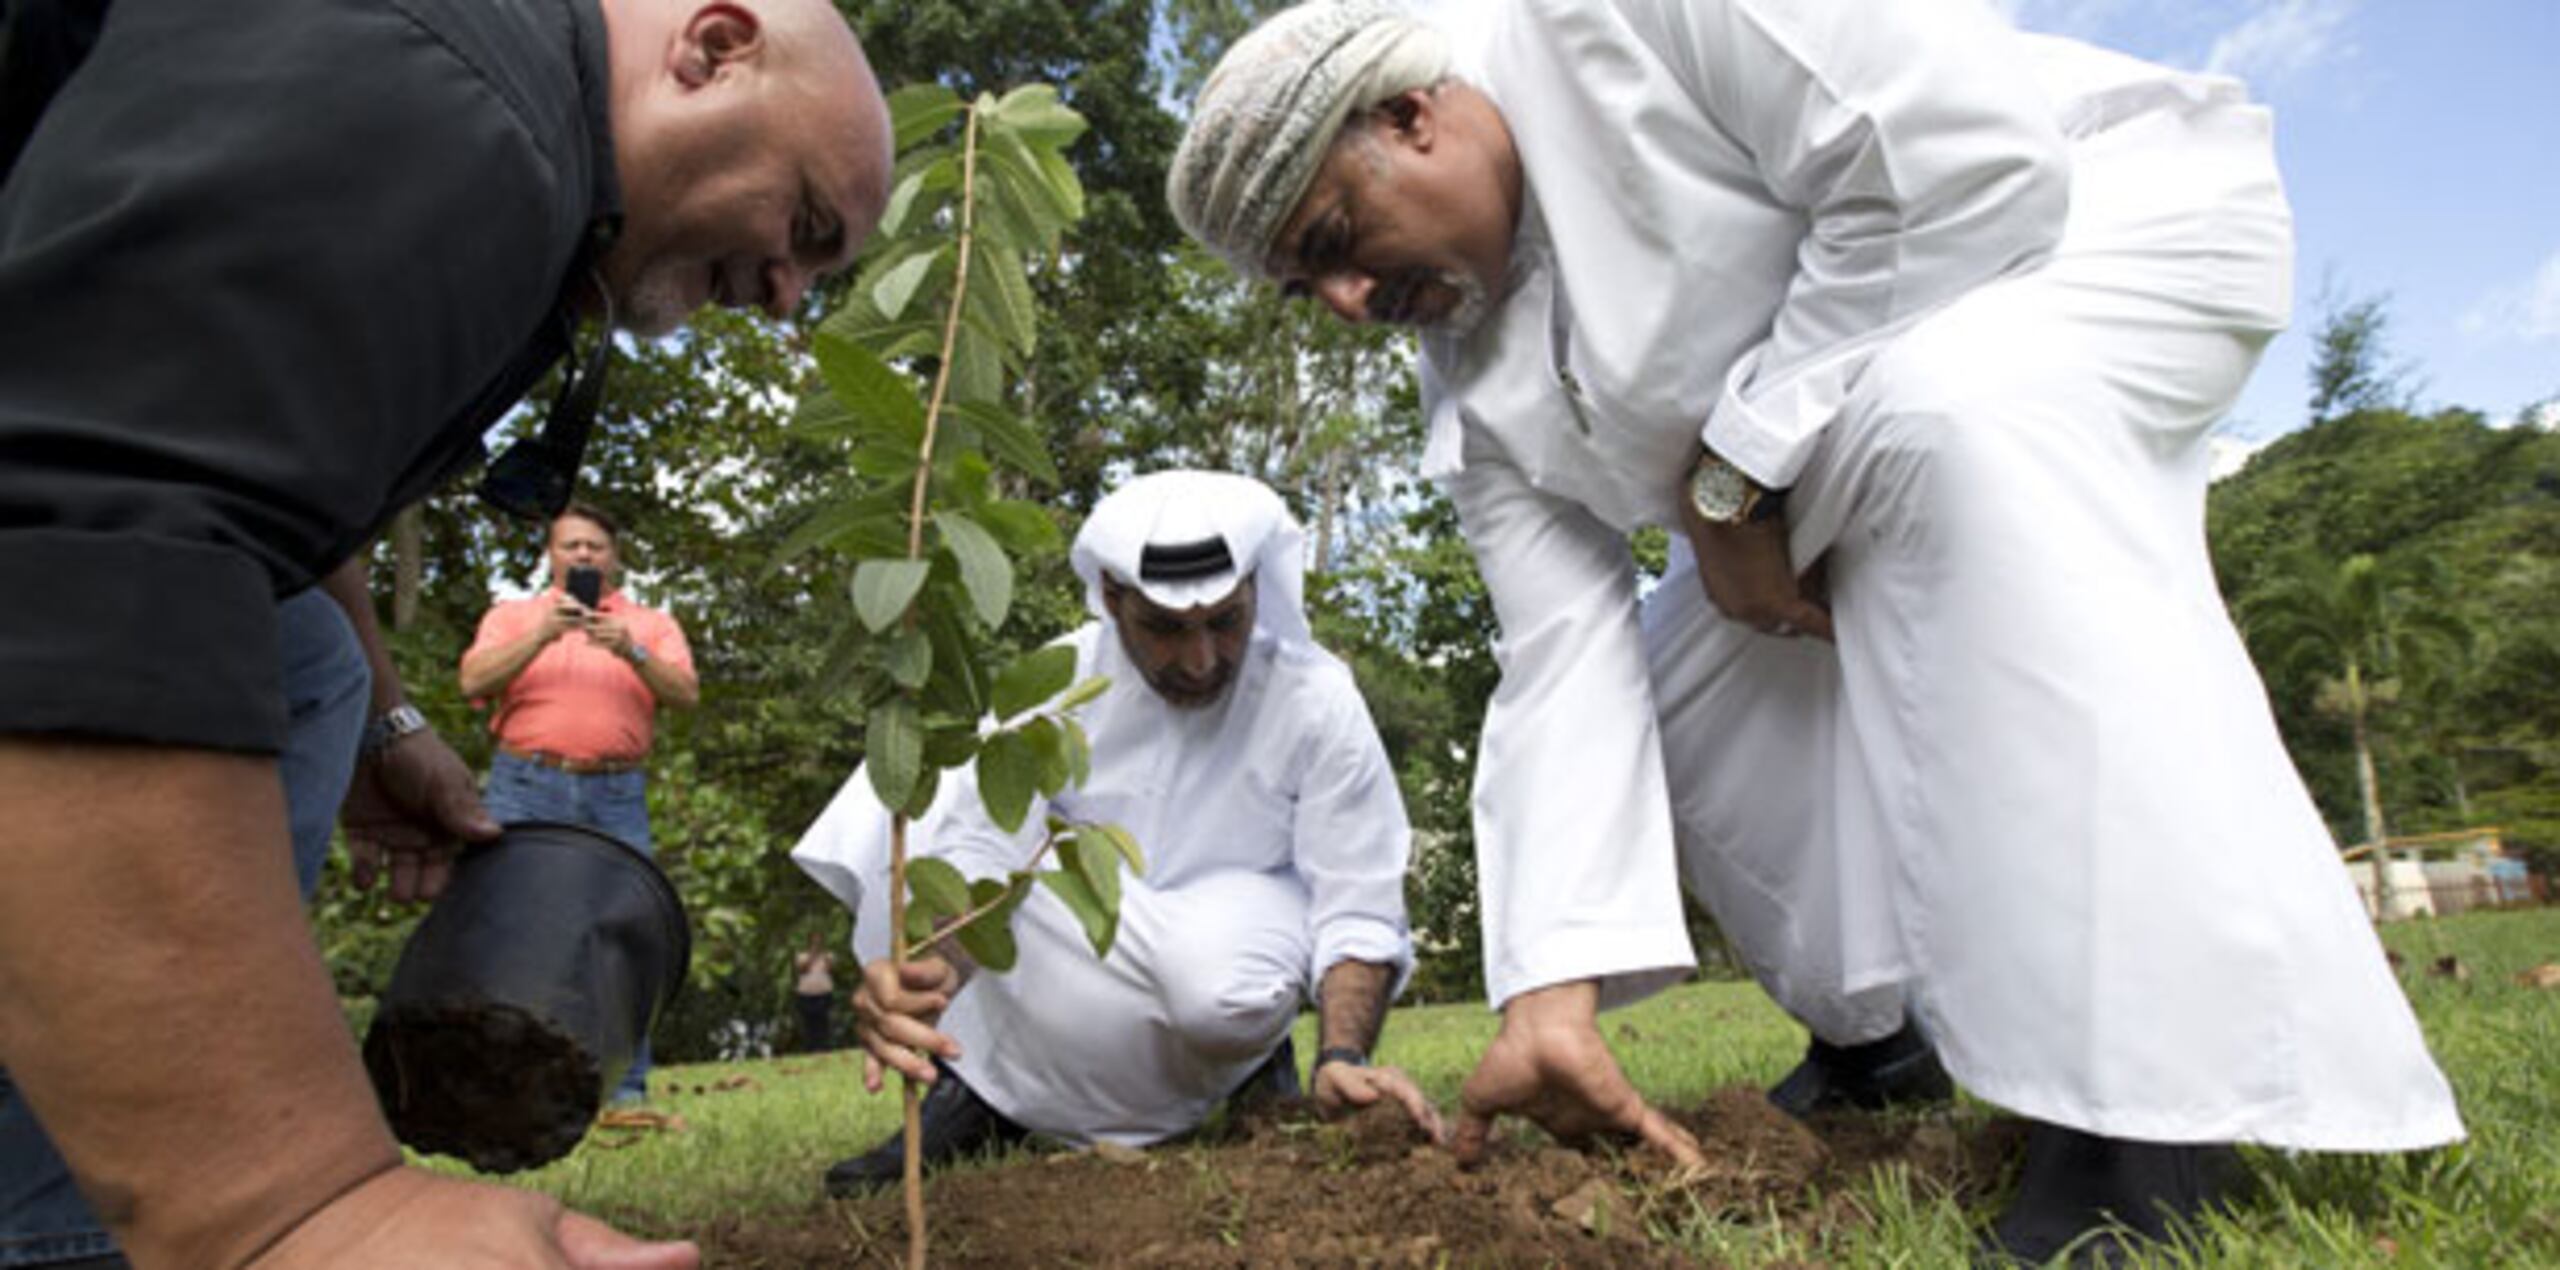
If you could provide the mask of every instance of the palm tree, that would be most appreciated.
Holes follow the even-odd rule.
[[[2392,912],[2385,820],[2375,760],[2374,725],[2377,714],[2397,701],[2402,677],[2450,663],[2470,641],[2470,627],[2448,601],[2450,587],[2442,565],[2432,560],[2387,563],[2364,552],[2337,561],[2311,548],[2298,548],[2283,558],[2241,606],[2242,625],[2268,665],[2320,676],[2319,707],[2349,723],[2366,839],[2373,859],[2377,918]]]

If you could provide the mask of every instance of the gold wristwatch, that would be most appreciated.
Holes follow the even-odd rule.
[[[1772,518],[1783,514],[1786,491],[1766,489],[1712,450],[1703,450],[1687,481],[1690,506],[1701,519],[1711,525],[1730,527]]]

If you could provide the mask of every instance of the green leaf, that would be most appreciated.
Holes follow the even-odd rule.
[[[974,513],[977,519],[1010,550],[1019,556],[1054,549],[1061,544],[1061,536],[1055,521],[1037,504],[1016,500],[996,500],[981,505]]]
[[[939,258],[939,252],[918,252],[884,273],[870,293],[883,318],[894,320],[902,316],[906,307]]]
[[[1065,735],[1052,719],[1044,715],[1035,715],[1019,730],[1035,761],[1036,781],[1041,794],[1053,797],[1063,790],[1071,770],[1071,761],[1065,750],[1066,742]]]
[[[1061,716],[1063,728],[1067,735],[1071,769],[1070,782],[1079,788],[1089,780],[1091,771],[1091,746],[1089,738],[1081,724],[1072,716]]]
[[[1107,676],[1096,675],[1089,677],[1070,688],[1053,704],[1052,709],[1058,712],[1070,711],[1100,697],[1109,688],[1111,681]]]
[[[886,669],[892,681],[901,687],[912,690],[921,688],[930,676],[933,659],[930,637],[920,628],[904,628],[891,638],[886,654]]]
[[[912,822],[920,820],[930,813],[939,791],[940,772],[928,763],[922,769],[915,787],[906,804],[897,810]]]
[[[952,402],[992,402],[1002,399],[1006,382],[1000,340],[961,338],[954,353],[950,389]]]
[[[1116,824],[1094,823],[1081,827],[1084,834],[1101,836],[1117,853],[1132,873],[1143,877],[1145,872],[1145,860],[1139,845],[1126,829]]]
[[[999,973],[1011,970],[1018,963],[1018,946],[1003,910],[995,910],[980,916],[959,929],[955,937],[964,951],[983,969]]]
[[[1082,926],[1097,957],[1107,957],[1116,935],[1117,908],[1106,908],[1094,893],[1088,881],[1078,871],[1058,870],[1039,873],[1037,879],[1062,901]]]
[[[1042,150],[1036,156],[1042,175],[1046,178],[1052,201],[1064,210],[1069,223],[1082,220],[1086,209],[1082,183],[1073,168],[1064,157],[1052,150]]]
[[[919,946],[933,937],[935,920],[932,914],[919,907],[909,907],[904,916],[905,941],[910,949]]]
[[[1074,648],[1066,644],[1052,644],[1032,651],[1016,659],[997,675],[992,691],[992,708],[999,720],[1008,720],[1052,698],[1073,679],[1076,655]]]
[[[813,341],[813,351],[831,392],[849,410],[864,421],[894,430],[895,436],[921,439],[924,421],[923,408],[910,381],[862,345],[842,335],[822,329]]]
[[[997,243],[980,239],[972,245],[970,284],[966,300],[990,328],[1000,333],[1020,356],[1029,354],[1036,339],[1036,302],[1029,287],[1020,253]]]
[[[899,178],[885,207],[875,233],[885,238],[893,238],[899,234],[923,189],[922,173],[907,173]]]
[[[914,702],[903,696],[894,696],[873,707],[866,724],[865,757],[872,786],[883,804],[892,808],[904,808],[922,773],[922,728]]]
[[[1088,826],[1079,831],[1078,840],[1081,848],[1073,857],[1075,871],[1083,877],[1099,902],[1116,917],[1120,907],[1121,891],[1120,871],[1123,857],[1119,850],[1120,844],[1111,838],[1112,831],[1106,826]],[[1103,841],[1094,841],[1098,835]]]
[[[926,580],[931,566],[926,561],[901,559],[871,559],[862,561],[857,567],[852,586],[852,596],[858,616],[865,626],[876,634],[901,620]]]
[[[925,693],[927,703],[954,716],[971,720],[971,726],[986,711],[987,683],[974,644],[962,626],[958,612],[929,606],[922,610],[922,622],[935,644],[935,674]]]
[[[1017,831],[1026,819],[1038,779],[1039,762],[1028,741],[1017,731],[1001,731],[988,736],[980,749],[977,768],[981,798],[989,817],[1008,833]]]
[[[928,728],[924,749],[925,760],[929,768],[955,767],[972,759],[981,749],[981,737],[972,723],[947,725]]]
[[[961,112],[965,105],[959,95],[940,83],[924,82],[903,87],[888,97],[894,135],[894,150],[902,152],[938,130]]]
[[[1061,103],[1056,87],[1043,83],[1021,85],[1006,93],[990,113],[994,119],[1035,145],[1054,148],[1069,144],[1086,130],[1088,124],[1079,113]]]
[[[1012,602],[1014,578],[1013,564],[1001,546],[983,527],[962,514],[946,511],[935,514],[935,522],[960,572],[960,577],[979,619],[991,629],[1001,625]]]
[[[991,453],[1045,485],[1054,486],[1059,483],[1059,475],[1043,441],[1030,423],[1001,405],[985,402],[949,402],[945,408],[978,432]]]
[[[886,550],[864,550],[886,542],[902,542],[905,504],[894,497],[895,491],[885,490],[838,498],[823,504],[793,528],[781,544],[774,549],[765,569],[769,578],[799,556],[822,546],[859,555],[886,554]]]
[[[954,865],[940,858],[920,857],[907,861],[907,882],[915,902],[930,907],[936,920],[960,916],[972,907],[969,882]]]

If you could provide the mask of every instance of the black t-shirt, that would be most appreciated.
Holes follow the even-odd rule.
[[[71,733],[210,748],[274,750],[283,735],[272,605],[353,553],[388,516],[480,456],[479,437],[566,348],[563,294],[584,272],[592,236],[620,213],[609,136],[604,28],[593,0],[115,0],[97,24],[95,0],[1,0],[3,102],[16,100],[37,9],[91,15],[95,42],[46,103],[0,188],[0,733]]]

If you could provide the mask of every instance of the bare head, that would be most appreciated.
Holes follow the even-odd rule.
[[[604,0],[612,70],[611,107],[616,159],[625,205],[624,230],[600,266],[621,326],[643,335],[667,334],[706,303],[787,316],[815,280],[847,267],[876,225],[887,198],[894,147],[885,100],[858,41],[828,0]]]
[[[1502,289],[1521,203],[1520,169],[1507,126],[1489,97],[1451,76],[1445,39],[1390,0],[1311,0],[1270,20],[1231,48],[1204,86],[1169,176],[1168,196],[1184,228],[1247,275],[1271,278],[1293,293],[1318,298],[1346,319],[1463,329],[1481,318]]]
[[[619,527],[609,514],[587,503],[574,503],[550,523],[546,545],[546,556],[552,583],[564,586],[571,568],[582,566],[599,569],[608,588],[618,582],[620,571],[618,553]]]

